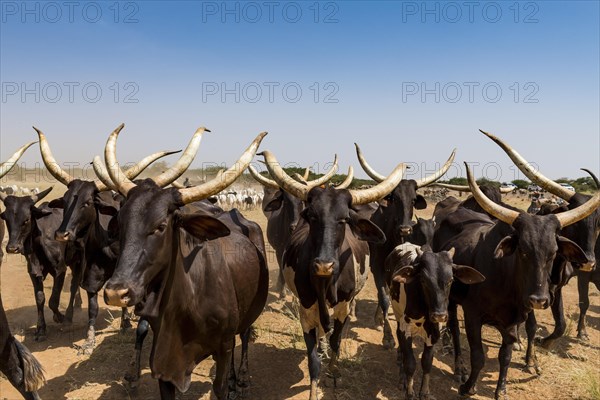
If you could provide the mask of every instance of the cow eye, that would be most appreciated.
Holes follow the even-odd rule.
[[[167,225],[165,224],[167,223],[161,223],[155,230],[153,233],[161,233],[165,231]]]
[[[29,223],[30,221],[29,217],[28,219],[24,220],[23,225],[25,225]]]

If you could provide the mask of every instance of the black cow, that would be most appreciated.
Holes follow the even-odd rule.
[[[44,198],[53,189],[51,187],[37,195],[17,197],[0,195],[6,209],[0,216],[7,224],[9,235],[6,251],[11,254],[22,254],[26,257],[28,272],[33,285],[38,315],[38,320],[35,335],[35,340],[46,340],[46,325],[44,315],[44,307],[45,299],[43,282],[49,273],[54,279],[51,297],[49,301],[49,307],[54,313],[54,322],[61,323],[65,320],[71,323],[75,298],[78,293],[79,272],[77,268],[79,264],[75,258],[70,256],[74,253],[66,250],[68,245],[54,240],[54,232],[61,223],[63,216],[62,209],[50,208],[46,202],[37,207],[36,203]],[[60,294],[63,286],[66,273],[67,265],[71,266],[73,275],[68,306],[64,316],[59,310]]]
[[[120,252],[115,273],[107,283],[104,294],[106,303],[125,307],[140,304],[135,312],[148,320],[154,333],[150,363],[153,374],[159,381],[161,399],[175,398],[175,388],[183,392],[189,388],[192,372],[197,363],[212,355],[218,366],[213,388],[218,399],[227,398],[229,392],[236,390],[235,370],[232,364],[235,335],[240,333],[242,340],[242,364],[238,384],[245,384],[248,377],[247,350],[251,325],[263,310],[268,292],[268,273],[261,231],[258,225],[250,223],[237,214],[240,226],[229,225],[222,219],[202,210],[185,211],[182,206],[206,198],[230,185],[246,168],[265,134],[260,134],[233,167],[213,180],[192,188],[181,189],[171,188],[163,189],[153,180],[144,180],[137,186],[122,175],[115,159],[116,139],[122,125],[110,136],[105,152],[106,161],[111,179],[127,200],[117,215],[119,234]]]
[[[459,286],[451,294],[456,302],[462,305],[465,317],[465,325],[471,352],[471,372],[466,382],[459,387],[459,394],[475,394],[475,383],[485,362],[481,334],[482,324],[495,326],[502,334],[502,343],[499,354],[500,372],[495,394],[497,399],[506,394],[506,376],[512,353],[512,346],[516,341],[517,325],[526,321],[533,310],[547,308],[550,304],[550,291],[549,282],[552,263],[557,254],[572,262],[586,262],[585,254],[575,243],[559,234],[560,230],[592,213],[600,204],[600,192],[593,200],[578,208],[561,214],[540,216],[512,210],[499,205],[486,198],[479,189],[467,166],[467,175],[472,192],[481,207],[499,219],[495,222],[487,216],[461,207],[447,216],[438,232],[448,229],[455,234],[441,247],[446,250],[455,247],[454,263],[471,266],[485,276],[485,281],[469,288]],[[456,357],[460,358],[460,345],[454,348]],[[457,340],[458,329],[452,332]],[[527,323],[528,336],[532,327]]]
[[[119,201],[115,199],[106,186],[100,180],[88,181],[73,178],[59,166],[53,156],[46,138],[42,132],[34,127],[38,134],[42,158],[49,172],[59,181],[68,187],[62,198],[56,199],[49,203],[50,207],[63,209],[63,217],[59,227],[55,230],[54,237],[57,241],[62,241],[75,248],[81,265],[78,269],[83,274],[79,285],[87,292],[88,300],[88,327],[86,341],[78,352],[87,354],[91,353],[95,346],[95,324],[99,309],[98,304],[98,293],[115,269],[118,247],[109,232],[109,223],[119,206]],[[138,175],[151,163],[160,158],[177,152],[164,151],[147,156],[125,172],[125,176],[132,179]],[[123,308],[122,312],[121,329],[125,330],[131,326],[127,309]],[[195,136],[195,141],[199,143],[198,132]]]
[[[401,357],[400,381],[405,387],[407,399],[415,399],[414,382],[415,360],[412,347],[412,337],[421,337],[424,341],[425,345],[421,360],[423,375],[420,392],[420,399],[431,399],[429,385],[433,356],[433,347],[440,338],[439,324],[447,321],[450,290],[452,282],[455,278],[466,284],[480,283],[485,279],[479,272],[468,266],[459,266],[452,263],[454,249],[438,253],[433,253],[428,245],[422,247],[416,246],[408,251],[405,245],[400,245],[386,258],[386,269],[393,271],[389,283],[393,309],[398,323],[397,332]]]
[[[594,270],[596,263],[596,245],[600,232],[600,210],[597,210],[585,218],[562,230],[560,234],[572,240],[584,251],[587,261],[583,263],[571,263],[574,270],[580,272],[583,279],[578,284],[580,303],[584,305],[589,304],[587,275],[584,273]],[[554,210],[543,208],[540,213],[558,212],[575,209],[590,201],[591,196],[573,192],[552,181],[539,172],[533,169],[528,161],[509,145],[494,135],[480,131],[501,147],[525,175],[544,190],[549,192],[568,202],[568,204]],[[552,277],[555,299],[552,310],[555,321],[555,329],[549,336],[541,340],[542,345],[549,346],[553,341],[564,333],[566,327],[562,309],[562,289],[572,274],[568,269],[566,260],[557,257],[554,263]],[[585,322],[580,318],[578,325],[578,337],[586,339]],[[592,176],[598,188],[600,188],[600,183],[593,173],[588,170],[583,169]],[[530,324],[535,327],[535,316],[532,315]],[[528,338],[528,342],[532,343],[533,338]],[[528,350],[528,355],[532,351]]]
[[[363,191],[329,188],[300,184],[287,175],[270,152],[263,151],[268,170],[279,186],[305,202],[306,208],[300,213],[301,217],[298,227],[292,232],[290,244],[285,250],[283,260],[283,272],[287,286],[300,301],[300,320],[307,348],[309,371],[311,383],[310,400],[316,400],[321,363],[318,353],[317,341],[332,329],[329,308],[333,309],[333,331],[329,339],[332,353],[328,372],[336,379],[340,376],[337,363],[342,331],[347,322],[353,300],[363,287],[367,277],[368,249],[367,242],[385,242],[385,235],[377,226],[357,213],[352,207],[371,202],[388,194],[401,180],[406,165],[400,164],[383,182],[372,188]]]
[[[3,307],[0,283],[0,372],[6,376],[9,381],[21,394],[27,400],[34,400],[39,399],[37,391],[45,381],[43,368],[38,361],[25,346],[15,339],[11,333],[7,318]],[[25,151],[36,142],[32,142],[23,146],[19,149],[5,162],[0,164],[0,178],[7,174],[16,163]],[[4,224],[0,222],[0,244],[3,240],[5,231]],[[0,245],[0,270],[4,254]]]
[[[378,294],[378,309],[376,315],[376,323],[383,326],[383,344],[385,348],[392,349],[395,344],[390,324],[387,317],[390,304],[384,264],[387,257],[397,245],[409,241],[412,231],[413,210],[425,209],[427,205],[426,199],[415,191],[420,188],[433,183],[447,172],[453,161],[456,149],[454,150],[445,164],[439,171],[425,178],[417,180],[403,180],[380,202],[376,211],[372,214],[371,221],[377,225],[386,235],[386,241],[382,243],[369,243],[371,257],[370,264]],[[377,182],[381,182],[385,177],[374,171],[366,161],[358,145],[355,143],[358,159],[366,173]]]
[[[284,251],[290,242],[292,233],[295,229],[299,221],[300,213],[304,207],[303,201],[289,194],[283,190],[272,180],[258,173],[251,165],[248,169],[253,177],[264,186],[263,208],[263,212],[267,218],[267,230],[266,235],[268,241],[275,251],[279,269],[276,291],[282,299],[285,294],[285,290],[283,274],[283,255]],[[310,182],[310,184],[317,185],[324,183],[334,175],[337,169],[337,157],[332,167],[323,177]],[[304,176],[299,177],[305,181],[308,177],[308,169]]]

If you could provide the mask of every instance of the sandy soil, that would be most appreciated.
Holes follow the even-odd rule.
[[[2,263],[2,297],[13,333],[26,344],[45,367],[47,383],[39,393],[45,399],[159,399],[158,386],[148,367],[149,346],[152,338],[148,336],[144,349],[142,377],[137,389],[130,388],[122,378],[131,360],[135,336],[134,329],[124,335],[118,332],[120,309],[106,306],[100,299],[101,309],[97,324],[97,347],[91,356],[79,356],[73,346],[83,343],[87,317],[87,303],[84,295],[83,309],[76,311],[73,325],[60,325],[53,322],[50,310],[46,308],[48,339],[43,342],[35,342],[33,338],[36,315],[32,286],[27,275],[24,257],[7,254]],[[539,350],[538,356],[543,372],[541,376],[535,376],[523,371],[525,351],[515,351],[509,373],[509,395],[514,399],[583,399],[600,398],[600,297],[595,287],[590,290],[591,304],[587,319],[590,342],[582,342],[575,338],[578,312],[576,283],[575,278],[564,291],[568,324],[566,336],[551,351]],[[251,385],[244,398],[261,400],[308,399],[309,382],[305,349],[299,322],[293,315],[293,304],[289,295],[285,302],[277,300],[272,290],[265,310],[257,322],[259,338],[250,348]],[[376,303],[376,292],[371,279],[358,297],[357,321],[351,322],[342,345],[342,384],[336,388],[323,376],[320,386],[325,400],[336,399],[399,399],[405,397],[398,388],[398,371],[395,351],[387,351],[381,346],[382,332],[375,329],[373,319]],[[484,338],[488,359],[479,381],[477,399],[493,398],[498,368],[497,355],[501,337],[494,328],[484,327]],[[432,382],[433,393],[438,399],[457,398],[457,384],[452,375],[453,356],[444,354],[439,344],[436,348]],[[208,359],[195,369],[190,390],[179,399],[212,399],[211,388],[214,363]],[[538,312],[539,334],[545,335],[554,328],[550,310]],[[6,380],[0,378],[0,398],[18,399],[19,395]],[[271,271],[271,288],[274,287],[277,265],[273,251],[269,247],[269,263]],[[266,221],[260,209],[244,213],[265,228]],[[528,204],[527,200],[514,197],[510,202],[524,209]],[[68,277],[61,303],[62,311],[66,306]],[[48,300],[52,283],[51,277],[44,283]],[[432,211],[431,206],[417,215],[428,218]],[[417,365],[416,385],[420,385],[420,364]],[[417,340],[415,355],[419,355],[423,344]],[[468,346],[463,334],[463,346],[468,356]]]

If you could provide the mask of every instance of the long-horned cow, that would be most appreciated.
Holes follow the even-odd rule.
[[[242,339],[242,362],[238,384],[244,384],[248,379],[247,353],[250,328],[265,306],[268,290],[268,274],[262,238],[257,243],[243,233],[241,228],[234,229],[212,213],[207,213],[196,207],[185,207],[220,192],[236,180],[249,165],[265,133],[259,134],[234,165],[211,180],[194,187],[181,189],[160,187],[181,175],[194,158],[195,150],[184,164],[153,179],[146,179],[136,185],[123,174],[116,159],[116,139],[123,126],[119,126],[110,136],[105,149],[105,160],[109,175],[119,191],[127,199],[117,215],[120,251],[114,275],[108,280],[104,293],[106,303],[126,307],[136,305],[136,313],[149,321],[154,333],[150,363],[153,376],[158,379],[162,399],[175,399],[175,389],[186,391],[190,385],[192,371],[197,364],[211,355],[216,362],[216,376],[212,386],[218,399],[224,399],[236,388],[235,369],[232,362],[236,334],[240,334]]]

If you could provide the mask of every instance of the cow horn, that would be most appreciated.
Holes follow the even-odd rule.
[[[131,180],[135,179],[142,172],[152,163],[163,157],[181,152],[181,150],[176,151],[162,151],[154,153],[145,157],[133,166],[124,172],[125,176]],[[94,180],[97,190],[101,191],[110,190],[108,189],[116,190],[111,180],[109,175],[100,158],[101,157],[96,156],[92,163],[95,172],[98,179]]]
[[[558,219],[562,228],[563,228],[585,218],[594,212],[600,205],[600,189],[595,193],[596,194],[583,204],[575,208],[558,214],[554,214]],[[598,180],[593,174],[586,170],[586,172],[590,173],[598,185]]]
[[[436,172],[422,179],[416,180],[417,188],[420,188],[431,184],[443,176],[448,170],[454,161],[456,149],[454,149],[445,164]]]
[[[304,181],[308,181],[308,180],[310,173],[310,167],[306,167],[305,171],[302,177]]]
[[[441,183],[436,182],[430,185],[445,188],[452,190],[464,192],[471,192],[471,190],[469,186],[465,185],[456,185]],[[510,193],[514,190],[513,189],[500,187],[499,189],[500,193],[505,194]]]
[[[154,182],[160,187],[166,186],[181,176],[188,168],[194,159],[200,145],[202,135],[205,131],[210,133],[210,130],[204,127],[200,127],[195,132],[187,147],[179,159],[172,167],[165,171],[155,178],[153,178]]]
[[[595,183],[597,189],[600,190],[600,182],[594,173],[593,173],[589,170],[585,168],[582,168],[580,169],[586,172],[591,176]]]
[[[467,163],[465,163],[470,190],[479,205],[487,212],[496,218],[512,226],[514,222],[520,214],[519,212],[506,208],[494,202],[485,196],[477,184],[473,176]]]
[[[396,167],[384,180],[375,186],[368,189],[360,190],[349,190],[352,197],[352,205],[360,205],[369,203],[381,199],[393,191],[402,179],[407,166],[403,163],[399,163]]]
[[[60,182],[65,185],[68,185],[74,178],[61,168],[54,158],[51,151],[49,144],[43,132],[35,127],[32,128],[38,133],[40,150],[43,161],[46,167],[53,176]]]
[[[277,185],[277,183],[271,179],[267,178],[259,173],[254,167],[255,166],[249,165],[248,169],[255,180],[257,181],[264,186],[269,187],[275,189],[279,189],[279,185]]]
[[[4,162],[0,164],[0,179],[4,176],[13,168],[16,163],[24,153],[29,147],[36,143],[36,140],[25,145],[20,148],[8,159]]]
[[[354,171],[352,166],[349,166],[347,176],[344,181],[335,187],[337,189],[347,189],[351,184],[353,180],[354,176]]]
[[[221,170],[216,177],[207,182],[191,188],[179,189],[182,204],[186,204],[207,198],[223,190],[232,184],[244,171],[249,165],[254,157],[257,150],[262,140],[267,134],[267,132],[261,132],[254,140],[235,163],[223,173]]]
[[[50,186],[49,188],[45,190],[38,193],[39,194],[32,195],[30,196],[34,204],[41,200],[46,196],[53,190],[53,186]]]
[[[515,150],[513,148],[497,137],[480,129],[480,132],[487,136],[502,148],[511,159],[516,166],[533,182],[537,184],[545,190],[568,201],[575,195],[575,192],[570,191],[541,174],[539,171],[535,171],[532,165]]]
[[[265,150],[257,154],[264,157],[267,169],[272,177],[279,187],[296,197],[305,200],[308,193],[311,188],[310,186],[296,181],[285,172],[274,155],[269,150]]]
[[[122,195],[127,196],[127,194],[132,188],[136,186],[125,174],[121,169],[116,158],[116,142],[120,131],[124,128],[124,124],[120,124],[109,136],[105,148],[105,163],[108,169],[108,174],[115,187]]]
[[[178,189],[183,189],[187,188],[176,180],[172,182],[171,181],[171,186]]]
[[[357,143],[354,143],[356,148],[357,156],[358,159],[360,164],[363,169],[369,176],[370,177],[377,182],[382,182],[386,177],[376,172],[367,162],[363,155],[361,150]]]
[[[335,154],[333,164],[329,171],[327,172],[321,177],[311,181],[306,181],[306,184],[312,188],[313,187],[319,186],[329,181],[336,173],[338,169],[338,158],[337,154]]]

